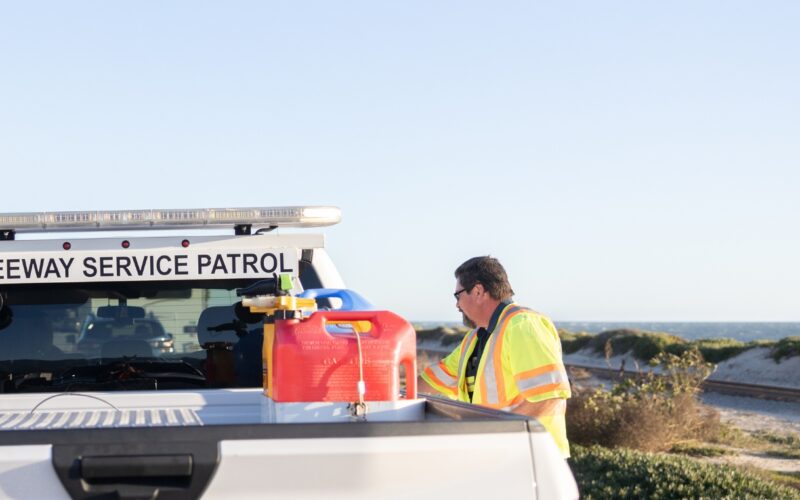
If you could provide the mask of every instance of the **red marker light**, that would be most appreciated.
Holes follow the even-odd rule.
[[[184,239],[181,244],[183,248],[188,248],[190,244],[189,240],[188,239]]]
[[[62,248],[65,250],[70,250],[71,248],[71,243],[69,242],[65,242],[62,244]]]
[[[130,242],[127,240],[123,240],[121,244],[122,248],[126,248],[126,249],[130,247]]]

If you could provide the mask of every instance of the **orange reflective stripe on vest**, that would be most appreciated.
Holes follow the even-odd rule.
[[[429,366],[430,376],[434,377],[439,384],[450,387],[455,387],[457,383],[457,377],[448,373],[445,366],[441,364]]]

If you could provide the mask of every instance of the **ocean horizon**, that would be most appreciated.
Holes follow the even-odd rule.
[[[594,334],[604,331],[625,328],[656,332],[663,332],[679,336],[687,340],[693,340],[709,338],[728,338],[746,342],[756,340],[777,340],[787,337],[800,336],[800,322],[661,322],[623,321],[559,321],[554,321],[557,328],[577,332],[584,332]],[[411,322],[421,329],[429,329],[441,326],[452,327],[462,326],[461,322],[433,321]]]

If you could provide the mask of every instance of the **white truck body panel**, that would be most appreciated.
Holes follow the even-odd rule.
[[[547,460],[532,463],[530,450],[525,445],[526,433],[484,434],[449,436],[419,436],[356,438],[247,440],[221,441],[220,446],[220,463],[202,499],[289,498],[306,499],[365,498],[403,498],[438,499],[459,496],[463,498],[578,498],[575,482],[564,465]],[[0,499],[43,498],[57,500],[71,498],[52,468],[51,445],[26,445],[22,446],[4,446],[0,455]],[[539,446],[549,446],[546,439]]]
[[[474,435],[381,437],[366,439],[352,438],[222,441],[220,466],[204,495],[204,499],[251,498],[335,499],[362,498],[400,499],[419,498],[537,498],[529,443],[523,432],[500,435],[482,434]]]
[[[50,445],[21,445],[19,446],[0,446],[0,499],[29,499],[70,500],[69,495],[56,474],[52,465]]]

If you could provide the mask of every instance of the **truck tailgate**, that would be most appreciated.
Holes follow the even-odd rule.
[[[429,397],[422,420],[394,422],[250,423],[163,426],[27,429],[0,431],[0,496],[16,498],[88,498],[106,494],[121,498],[363,498],[430,498],[454,495],[469,498],[496,495],[500,498],[577,498],[577,489],[565,461],[552,459],[557,451],[551,438],[536,422],[523,417]]]

